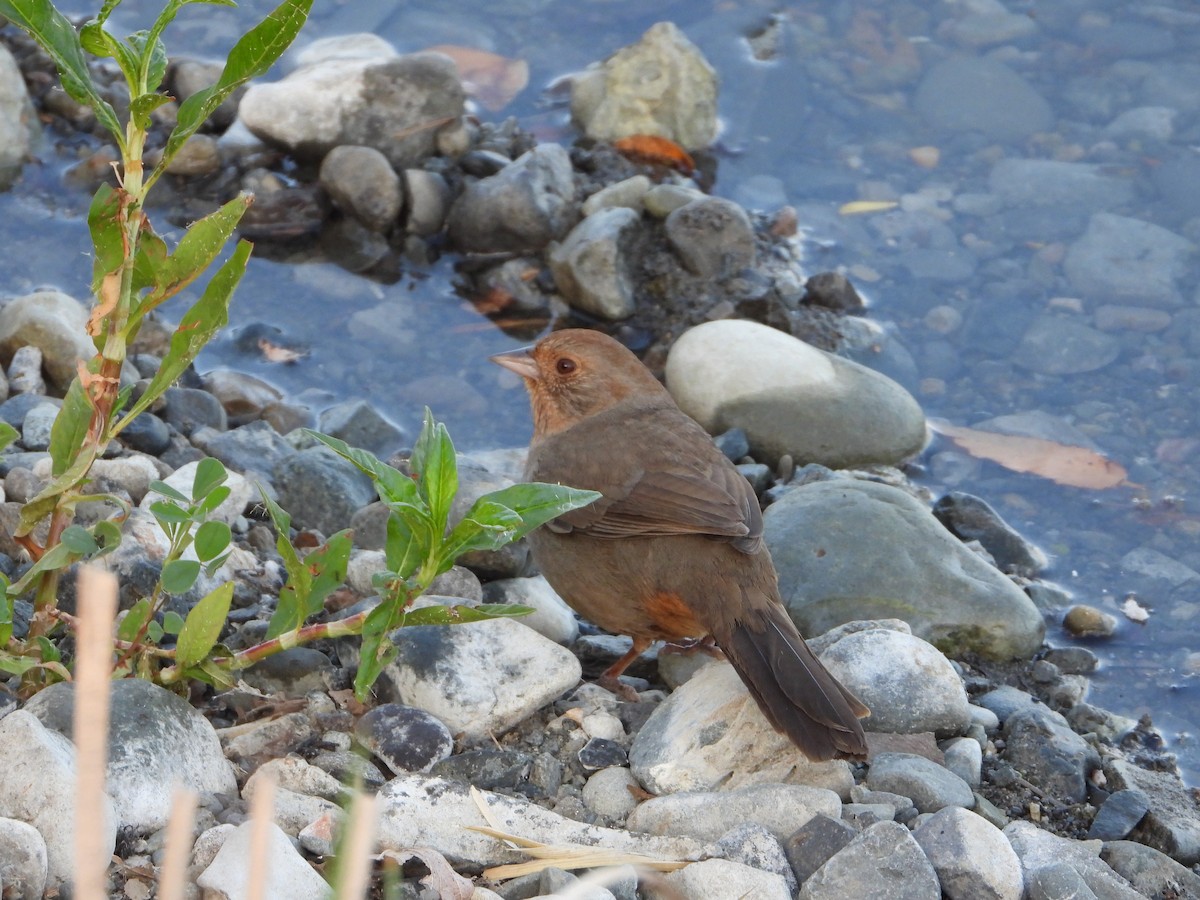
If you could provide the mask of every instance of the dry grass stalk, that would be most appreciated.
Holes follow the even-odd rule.
[[[250,814],[251,824],[251,863],[247,879],[246,900],[265,900],[265,890],[267,874],[267,863],[270,829],[273,824],[273,809],[276,790],[276,780],[273,775],[260,779],[251,801]]]
[[[375,796],[356,791],[339,860],[336,893],[338,900],[355,900],[366,896],[371,877],[371,860],[374,849],[378,816],[378,804]]]
[[[184,900],[188,860],[192,845],[194,815],[197,803],[197,796],[195,792],[177,785],[173,792],[170,817],[167,826],[163,864],[159,874],[159,900]]]
[[[117,607],[117,580],[112,574],[88,565],[79,574],[79,621],[73,714],[73,730],[78,772],[76,799],[74,845],[75,863],[75,897],[79,900],[104,900],[107,896],[106,886],[107,855],[102,844],[104,831],[99,825],[106,818],[105,773],[106,769],[114,620]]]

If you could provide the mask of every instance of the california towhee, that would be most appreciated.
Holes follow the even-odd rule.
[[[546,337],[532,348],[493,356],[492,360],[522,376],[530,394],[535,429],[525,472],[525,479],[599,491],[603,496],[589,506],[566,513],[528,535],[534,559],[555,590],[584,617],[607,630],[633,637],[633,648],[604,673],[600,684],[618,687],[617,676],[653,641],[711,636],[734,667],[767,718],[812,760],[865,756],[867,749],[859,719],[870,711],[827,671],[806,645],[781,603],[775,569],[762,537],[762,514],[751,485],[716,447],[704,429],[680,410],[667,391],[630,351],[605,334],[586,330],[564,330]]]

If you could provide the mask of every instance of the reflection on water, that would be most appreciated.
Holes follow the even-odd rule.
[[[1096,2],[938,4],[681,2],[658,6],[653,20],[634,2],[504,0],[484,3],[321,3],[304,38],[373,30],[406,51],[444,42],[475,46],[529,61],[532,86],[505,111],[542,136],[569,138],[563,109],[539,95],[539,87],[633,40],[655,19],[673,18],[704,51],[721,75],[724,125],[715,191],[754,208],[794,204],[809,232],[812,270],[843,267],[873,304],[873,316],[887,325],[885,341],[858,356],[913,389],[929,414],[964,426],[1015,413],[1043,437],[1090,444],[1126,466],[1138,487],[1099,492],[1067,488],[971,459],[940,442],[926,454],[926,482],[935,493],[954,487],[983,496],[1055,557],[1052,577],[1082,601],[1115,613],[1130,592],[1152,613],[1144,626],[1122,619],[1117,638],[1099,648],[1106,663],[1093,682],[1093,700],[1130,716],[1152,711],[1194,781],[1200,775],[1197,618],[1200,614],[1200,523],[1189,496],[1200,460],[1196,383],[1200,376],[1200,316],[1195,249],[1200,230],[1200,14],[1190,0],[1143,5]],[[433,406],[465,448],[524,443],[529,428],[522,392],[503,387],[485,357],[515,344],[455,293],[452,261],[444,260],[383,286],[327,265],[254,262],[235,301],[235,323],[270,322],[313,349],[309,358],[288,368],[241,356],[230,336],[201,361],[250,369],[318,408],[336,397],[365,396],[411,431],[425,402]],[[64,160],[50,152],[0,204],[0,239],[9,250],[0,289],[14,294],[48,281],[79,295],[89,275],[88,259],[59,249],[84,246],[83,198],[59,186]],[[238,25],[273,4],[251,0],[236,14],[214,7],[185,7],[175,46],[217,54],[233,40]],[[890,213],[839,216],[839,205],[857,198],[897,202]],[[138,23],[158,2],[126,0],[113,19]]]

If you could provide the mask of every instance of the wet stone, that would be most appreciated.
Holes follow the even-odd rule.
[[[866,305],[846,275],[835,272],[825,272],[812,276],[806,281],[803,302],[809,304],[853,314],[863,311]]]
[[[1116,791],[1101,805],[1088,832],[1088,838],[1109,841],[1121,840],[1127,837],[1149,810],[1149,798],[1141,791],[1134,789]]]
[[[1084,647],[1051,648],[1044,655],[1045,660],[1054,664],[1064,674],[1086,675],[1095,671],[1099,664],[1099,660],[1095,653]]]
[[[688,271],[700,277],[724,277],[734,275],[743,269],[754,265],[756,255],[753,227],[746,212],[737,204],[725,199],[709,197],[694,201],[671,212],[664,223],[667,240]]]
[[[934,506],[933,513],[950,531],[964,541],[978,540],[991,555],[1000,569],[1030,577],[1047,567],[1048,560],[1042,551],[1024,538],[1014,529],[983,499],[963,492],[952,492],[942,497]]]
[[[976,131],[993,140],[1014,141],[1051,127],[1053,114],[1049,104],[1026,80],[1004,64],[986,57],[957,57],[935,65],[927,73],[918,88],[914,100],[914,109],[935,127],[948,132]]]
[[[466,751],[438,761],[429,770],[431,774],[463,782],[485,790],[516,789],[528,779],[533,760],[528,754],[516,751],[483,749]]]
[[[346,214],[354,217],[371,230],[381,232],[388,230],[398,219],[403,202],[403,197],[400,179],[383,153],[371,147],[355,146],[339,146],[330,151],[321,162],[319,181],[329,193],[334,205]]]
[[[1079,637],[1096,638],[1108,638],[1114,635],[1118,624],[1115,617],[1090,606],[1080,604],[1072,607],[1067,611],[1063,619],[1063,626],[1068,632]]]
[[[1113,362],[1120,353],[1120,344],[1117,339],[1075,320],[1051,315],[1042,315],[1035,319],[1022,338],[1012,359],[1017,365],[1043,375],[1062,375],[1086,373],[1101,369]]]
[[[380,760],[394,773],[409,771],[427,771],[440,760],[445,759],[453,749],[453,738],[444,724],[424,710],[387,702],[378,706],[364,714],[355,725],[355,739]]]
[[[352,447],[364,449],[384,458],[398,450],[407,439],[405,433],[378,413],[372,405],[361,399],[340,403],[321,412],[318,419],[318,429],[324,433],[344,441]]]

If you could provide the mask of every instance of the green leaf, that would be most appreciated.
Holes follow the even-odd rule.
[[[168,525],[190,524],[191,516],[188,511],[169,501],[155,501],[150,506],[150,511],[166,532]]]
[[[211,659],[204,659],[199,664],[186,668],[185,677],[192,678],[212,686],[218,690],[227,690],[235,686],[236,680],[232,674],[230,664],[222,665]]]
[[[189,498],[181,492],[172,486],[162,481],[156,480],[150,483],[149,491],[161,494],[166,497],[177,502],[186,504],[190,502]]]
[[[0,573],[0,648],[7,646],[12,636],[13,625],[14,599],[8,592],[9,584],[7,577]]]
[[[88,224],[93,244],[93,268],[92,293],[99,298],[104,279],[108,274],[116,272],[124,263],[124,231],[121,214],[122,191],[103,183],[98,189],[89,207]]]
[[[430,511],[433,533],[438,536],[445,532],[450,508],[458,488],[457,466],[454,447],[444,424],[434,421],[431,411],[425,407],[423,426],[414,448],[410,462],[412,469],[418,476],[418,488]]]
[[[172,98],[168,95],[152,92],[139,95],[130,104],[130,112],[136,126],[144,130],[149,130],[152,124],[151,117],[153,111],[171,102]]]
[[[182,103],[179,109],[177,125],[169,137],[160,163],[147,180],[147,187],[153,184],[186,141],[233,91],[250,79],[264,74],[293,41],[307,19],[313,0],[286,0],[237,42],[228,55],[224,69],[216,84],[194,94]]]
[[[201,563],[194,560],[175,559],[167,563],[163,568],[160,580],[163,590],[170,594],[177,595],[185,593],[194,585],[200,573]]]
[[[351,447],[340,440],[310,429],[304,429],[304,433],[324,444],[340,456],[353,464],[373,481],[380,498],[386,503],[413,503],[418,501],[418,489],[413,479],[383,462],[367,451]]]
[[[36,638],[36,643],[43,663],[56,662],[61,662],[61,655],[57,647],[46,636],[40,636]]]
[[[226,485],[221,485],[212,489],[205,498],[195,505],[195,515],[203,517],[212,513],[228,499],[231,494],[231,488]]]
[[[147,222],[143,219],[143,227],[138,242],[137,250],[134,261],[134,267],[131,290],[136,295],[146,288],[155,286],[168,263],[169,255],[165,242],[152,230]]]
[[[193,481],[192,498],[198,500],[205,498],[217,487],[227,480],[228,474],[224,465],[217,459],[210,457],[205,457],[198,462]]]
[[[371,688],[389,662],[396,657],[397,649],[389,636],[393,626],[393,617],[396,613],[395,604],[385,602],[376,607],[368,616],[364,623],[361,640],[360,659],[354,682],[356,699],[364,703],[368,698]]]
[[[142,316],[193,283],[221,253],[245,212],[253,202],[252,194],[240,194],[209,215],[191,224],[172,254],[167,255],[165,244],[155,235],[145,247],[145,260],[135,259],[135,284],[143,283],[152,289],[138,305],[138,315]],[[139,244],[146,242],[145,234]]]
[[[536,610],[532,608],[515,604],[482,604],[475,607],[463,605],[448,606],[434,605],[406,611],[401,627],[410,627],[422,625],[451,625],[490,620],[500,618],[516,618],[531,614]]]
[[[28,569],[18,581],[9,588],[10,595],[16,597],[20,596],[25,593],[40,576],[44,572],[69,566],[78,559],[79,555],[75,553],[65,544],[59,543],[50,549],[35,563]]]
[[[166,611],[163,616],[163,622],[162,624],[164,633],[169,634],[178,635],[184,626],[184,619],[180,614],[174,611]]]
[[[6,422],[0,421],[0,450],[5,448],[18,438],[20,434],[15,427]]]
[[[130,610],[122,618],[117,630],[117,639],[129,642],[135,641],[142,630],[148,623],[152,615],[152,608],[148,598],[142,598],[136,602]]]
[[[410,577],[417,569],[428,554],[428,548],[422,544],[406,521],[393,511],[388,519],[386,529],[385,556],[388,567],[402,579]]]
[[[119,545],[122,537],[120,527],[114,522],[110,520],[101,520],[92,527],[93,535],[100,545],[100,550],[93,555],[91,559],[97,559],[116,549]]]
[[[170,348],[150,383],[123,419],[113,427],[113,437],[137,415],[150,406],[179,377],[216,333],[227,323],[229,301],[244,272],[252,247],[247,241],[240,241],[233,255],[217,272],[207,286],[202,296],[185,315],[172,337]]]
[[[61,543],[67,546],[72,552],[81,556],[86,556],[97,551],[99,547],[92,535],[87,529],[79,525],[71,525],[64,530],[60,537]]]
[[[156,90],[161,84],[165,75],[168,63],[167,53],[160,38],[161,32],[141,30],[127,36],[127,44],[134,51],[140,64],[136,89],[145,92],[143,96]]]
[[[561,485],[534,482],[513,485],[487,494],[480,498],[476,505],[485,501],[509,508],[522,518],[522,523],[516,530],[513,540],[519,539],[534,529],[566,512],[589,505],[602,496],[599,492],[577,489]]]
[[[300,627],[310,617],[323,610],[325,599],[345,581],[349,558],[352,548],[352,532],[344,530],[330,537],[325,544],[306,555],[299,568],[300,577],[291,577],[280,593],[278,604],[269,624],[267,637],[272,638]]]
[[[23,536],[30,533],[56,506],[61,495],[75,489],[86,480],[88,472],[97,454],[96,447],[82,447],[66,470],[57,477],[34,497],[27,501],[22,508],[16,536]]]
[[[63,404],[52,425],[49,448],[52,464],[52,474],[61,475],[76,457],[85,439],[92,416],[92,409],[81,382],[77,376],[72,381],[64,398]],[[87,368],[91,369],[95,363],[94,358]]]
[[[439,568],[443,571],[451,567],[459,556],[470,551],[497,549],[512,541],[522,522],[522,518],[506,506],[481,498],[471,508],[444,541],[439,552]]]
[[[193,539],[193,545],[197,556],[200,561],[206,563],[215,559],[229,547],[232,538],[230,526],[222,521],[208,521],[201,524],[197,529]]]
[[[152,619],[147,626],[147,635],[152,643],[157,644],[162,640],[166,632],[162,624],[157,621]],[[173,614],[178,619],[178,614]]]
[[[187,668],[197,665],[205,658],[216,643],[227,618],[233,595],[233,584],[229,581],[219,586],[199,601],[189,614],[178,638],[176,649],[176,662],[180,667]]]
[[[89,106],[94,110],[98,120],[112,134],[123,154],[126,147],[124,130],[121,126],[111,105],[101,97],[91,79],[79,37],[69,20],[59,12],[49,0],[0,0],[0,14],[31,35],[43,48],[54,62],[64,89],[74,99]]]

